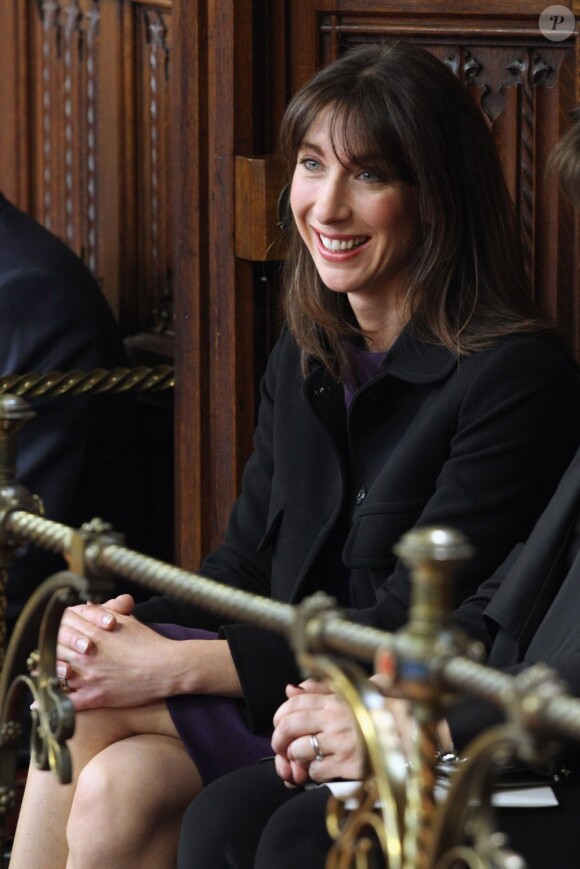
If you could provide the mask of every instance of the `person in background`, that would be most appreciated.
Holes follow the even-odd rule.
[[[478,548],[478,556],[458,574],[454,595],[457,604],[469,596],[532,528],[576,448],[580,433],[579,373],[531,300],[511,203],[487,126],[465,89],[445,66],[426,52],[409,46],[363,46],[321,70],[291,101],[282,124],[281,141],[291,174],[290,250],[285,269],[286,325],[266,367],[254,445],[222,545],[205,559],[202,572],[227,585],[293,603],[319,588],[331,594],[360,622],[394,630],[407,620],[409,577],[392,552],[393,543],[411,526],[442,523],[460,528]],[[174,865],[182,813],[195,795],[214,778],[271,753],[272,715],[284,697],[284,685],[299,679],[292,654],[282,639],[247,624],[223,624],[203,611],[162,597],[141,604],[132,616],[132,601],[124,596],[102,607],[81,605],[64,613],[59,638],[60,672],[78,713],[72,747],[74,781],[65,788],[38,769],[30,769],[11,860],[11,869],[33,865],[169,867]]]
[[[234,772],[209,786],[191,805],[184,816],[178,858],[178,869],[207,866],[217,869],[285,869],[323,869],[332,841],[325,826],[329,790],[325,787],[304,789],[304,785],[361,777],[363,752],[359,734],[348,705],[321,683],[310,680],[299,686],[287,685],[287,699],[275,713],[273,743],[276,759]],[[580,639],[577,632],[580,615],[580,448],[525,545],[519,543],[496,573],[453,613],[454,625],[486,642],[489,665],[514,674],[541,660],[553,668],[573,695],[580,698]],[[580,846],[580,831],[577,821],[580,804],[580,745],[565,746],[565,764],[573,774],[571,780],[556,787],[559,807],[544,809],[501,809],[498,814],[498,828],[508,834],[508,845],[524,857],[529,868],[577,869]],[[443,752],[463,751],[477,734],[503,719],[498,707],[465,696],[453,705],[438,731]],[[575,206],[580,209],[580,106],[572,114],[572,124],[553,151],[548,165],[559,174],[563,188]],[[408,702],[386,699],[408,753],[413,724]],[[373,679],[389,693],[391,681],[377,673]]]
[[[112,369],[129,365],[123,343],[111,309],[90,271],[69,247],[0,194],[0,376],[75,370]],[[74,396],[28,400],[36,414],[18,436],[17,475],[20,482],[42,499],[47,518],[77,527],[96,515],[110,522],[118,532],[127,532],[127,544],[145,548],[147,538],[135,520],[136,505],[142,500],[136,491],[139,484],[138,466],[134,461],[133,399],[129,396]],[[9,574],[8,589],[7,632],[10,636],[17,618],[30,595],[47,576],[64,567],[64,560],[30,544],[19,551]]]

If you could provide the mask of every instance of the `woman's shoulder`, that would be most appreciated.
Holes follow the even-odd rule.
[[[461,360],[471,367],[483,370],[503,369],[505,373],[522,369],[530,374],[549,373],[564,373],[577,377],[579,370],[577,364],[559,336],[550,329],[540,331],[516,333],[501,337],[491,346]]]

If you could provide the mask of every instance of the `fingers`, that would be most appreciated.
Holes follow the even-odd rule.
[[[307,767],[314,762],[319,762],[324,755],[320,742],[313,742],[310,734],[299,737],[291,742],[288,747],[287,754],[290,760],[294,761],[305,767]],[[316,734],[316,741],[320,735],[322,734]],[[318,761],[315,760],[319,757]]]
[[[98,634],[95,633],[94,629],[113,631],[118,623],[117,615],[131,615],[135,605],[133,597],[128,594],[123,594],[100,605],[91,603],[81,604],[67,608],[61,620],[58,638],[59,645],[72,651],[87,655],[94,647]]]
[[[327,682],[313,679],[306,679],[297,686],[287,686],[290,687],[297,688],[299,693],[303,691],[310,694],[322,694],[327,695],[333,693]]]
[[[325,693],[310,693],[306,691],[298,689],[294,686],[287,686],[287,693],[290,692],[289,697],[278,709],[274,716],[273,722],[275,727],[288,715],[302,711],[316,710],[324,707],[328,700],[328,695]]]
[[[280,717],[278,722],[275,727],[272,738],[272,744],[273,748],[276,753],[285,753],[289,744],[298,738],[304,736],[309,737],[310,734],[316,733],[321,729],[320,725],[323,720],[316,710],[299,710]]]
[[[72,675],[73,670],[71,666],[68,662],[58,660],[56,663],[56,674],[59,679],[64,680],[68,680]]]
[[[116,616],[100,605],[92,604],[81,604],[74,607],[69,607],[63,614],[58,634],[57,657],[67,661],[67,651],[83,654],[88,654],[95,646],[99,630],[113,631],[117,624]]]
[[[289,758],[283,755],[276,755],[275,760],[275,765],[277,773],[282,780],[290,787],[294,787],[303,785],[309,779],[308,764],[304,765],[297,761]]]
[[[284,782],[292,782],[292,771],[290,762],[284,755],[275,755],[275,767],[278,775]]]
[[[103,605],[104,608],[120,614],[129,615],[133,613],[135,606],[134,598],[129,594],[122,594],[107,601]]]
[[[325,755],[322,743],[324,734],[318,733],[313,741],[313,736],[303,736],[292,742],[288,749],[288,761],[291,772],[291,781],[296,785],[302,785],[308,780],[319,782],[325,781],[331,778],[342,775],[342,769],[337,764],[336,758],[332,755]]]

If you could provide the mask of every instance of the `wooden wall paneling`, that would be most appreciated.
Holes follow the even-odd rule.
[[[253,319],[253,271],[250,264],[234,257],[235,213],[235,153],[247,154],[253,147],[252,95],[253,91],[252,0],[209,0],[207,28],[208,48],[208,171],[209,243],[210,247],[208,317],[211,443],[209,457],[212,492],[210,514],[211,530],[210,547],[221,539],[229,511],[238,492],[242,468],[250,448],[254,424]]]
[[[29,99],[29,45],[28,38],[30,8],[21,6],[21,0],[5,0],[0,13],[2,48],[0,52],[0,117],[3,121],[0,125],[0,188],[10,200],[25,210],[29,208],[30,188],[28,169],[30,157],[29,148],[29,116],[25,109]]]
[[[153,329],[170,331],[172,314],[169,298],[171,266],[168,183],[169,97],[169,69],[171,18],[171,0],[28,0],[10,5],[5,23],[20,49],[6,60],[7,80],[15,86],[2,99],[12,131],[3,133],[15,180],[5,188],[26,209],[75,249],[92,269],[126,332]]]
[[[327,47],[322,51],[323,29],[321,23],[323,16],[326,23],[326,29],[333,30],[334,20],[331,14],[338,11],[338,0],[319,0],[314,4],[308,0],[301,8],[299,0],[290,0],[289,7],[289,35],[290,45],[289,52],[291,67],[290,80],[293,93],[312,76],[315,71],[322,65],[322,56],[326,64],[338,54],[338,48],[335,43],[334,52]]]
[[[174,283],[176,290],[176,337],[175,456],[176,563],[195,570],[208,547],[210,510],[209,470],[205,455],[209,439],[209,419],[208,344],[206,307],[208,282],[209,238],[206,207],[208,193],[207,176],[207,60],[206,19],[204,3],[178,2],[173,13],[174,32],[180,35],[173,47],[170,85],[172,105],[180,108],[171,114],[171,198],[174,223]]]
[[[160,332],[164,331],[173,332],[171,272],[171,213],[169,196],[171,163],[169,153],[171,100],[170,91],[172,36],[172,15],[170,7],[162,7],[159,3],[145,4],[141,3],[134,6],[135,57],[135,134],[134,163],[136,171],[135,196],[138,218],[137,256],[139,293],[131,295],[134,309],[131,313],[129,331],[145,327]]]
[[[100,72],[116,66],[110,62],[103,64],[103,52],[114,56],[114,45],[106,42],[106,21],[113,7],[111,0],[86,0],[82,3],[74,0],[66,6],[56,0],[43,0],[41,4],[27,3],[31,13],[29,78],[30,84],[31,177],[32,181],[31,212],[38,220],[66,241],[85,261],[97,277],[114,310],[118,311],[118,277],[110,275],[110,262],[115,261],[114,248],[108,252],[98,230],[102,207],[99,196],[99,181],[105,177],[108,191],[118,177],[119,155],[117,150],[112,156],[111,169],[107,173],[107,162],[100,149],[99,130],[115,128],[107,124],[106,112],[111,106],[114,113],[119,84],[115,78],[108,92],[100,82]],[[106,227],[114,226],[117,216],[116,210],[110,209]],[[108,281],[101,272],[103,262],[109,266]]]
[[[93,53],[96,77],[95,109],[96,113],[96,147],[88,157],[95,160],[96,188],[96,199],[91,202],[96,211],[87,216],[96,234],[97,254],[96,275],[118,317],[123,332],[130,332],[133,324],[127,312],[137,286],[135,245],[136,229],[134,140],[135,136],[134,63],[134,43],[131,6],[110,0],[101,0],[98,8],[99,18]]]

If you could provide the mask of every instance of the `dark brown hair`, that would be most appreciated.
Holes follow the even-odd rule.
[[[548,171],[555,169],[559,176],[561,187],[576,208],[580,208],[580,105],[571,112],[572,124],[556,145],[551,154],[548,163]]]
[[[464,87],[444,64],[422,49],[400,43],[389,45],[366,45],[350,51],[315,75],[292,99],[283,118],[279,143],[292,173],[305,134],[321,111],[329,108],[331,138],[334,149],[359,164],[416,186],[420,237],[410,265],[411,278],[407,296],[414,331],[425,340],[443,344],[459,356],[473,353],[491,345],[502,335],[542,328],[544,324],[530,296],[514,210],[486,122]],[[317,358],[339,378],[350,368],[344,337],[361,335],[346,295],[329,291],[321,281],[309,253],[292,221],[290,226],[289,254],[285,264],[285,309],[289,325],[302,351],[304,371],[308,371],[310,359]],[[380,166],[368,166],[362,155],[381,154]]]

